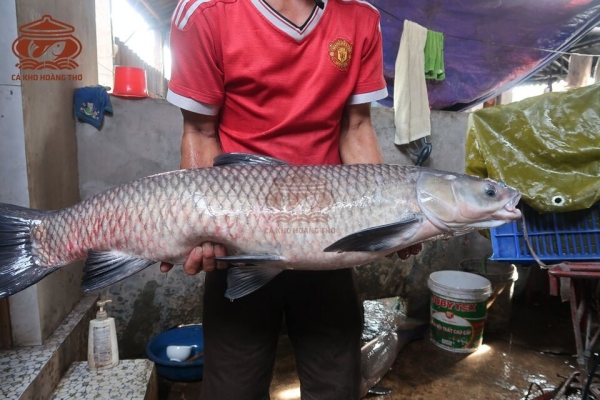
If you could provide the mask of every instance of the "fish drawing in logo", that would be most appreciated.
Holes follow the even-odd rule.
[[[21,34],[12,44],[12,52],[18,57],[20,62],[15,66],[24,70],[40,70],[44,69],[59,70],[71,70],[80,66],[73,60],[82,52],[82,46],[80,41],[72,34],[75,30],[73,26],[64,23],[54,19],[50,15],[45,15],[40,19],[24,25],[19,30]]]

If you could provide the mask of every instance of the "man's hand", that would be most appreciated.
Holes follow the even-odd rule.
[[[226,252],[224,246],[220,244],[209,242],[205,242],[194,248],[190,253],[183,267],[185,272],[190,275],[194,275],[203,270],[207,272],[213,271],[215,268],[219,269],[223,269],[227,268],[227,262],[218,262],[213,258],[226,256]],[[160,268],[161,272],[168,272],[173,266],[173,264],[162,262]]]
[[[404,260],[408,259],[411,255],[418,255],[422,250],[422,245],[423,244],[419,243],[400,250],[397,253],[400,259]],[[390,255],[387,256],[390,257],[394,254],[393,253]]]

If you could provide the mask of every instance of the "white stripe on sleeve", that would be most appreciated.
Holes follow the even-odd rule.
[[[209,115],[213,116],[219,114],[220,107],[215,105],[210,104],[196,101],[192,99],[178,94],[174,92],[169,89],[166,98],[170,103],[183,109],[189,111],[205,115]]]

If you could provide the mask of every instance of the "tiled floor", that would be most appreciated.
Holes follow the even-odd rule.
[[[137,360],[121,360],[117,366],[106,370],[96,371],[90,371],[87,366],[87,362],[79,362],[73,363],[49,400],[68,400],[77,399],[81,400],[92,399],[101,399],[112,400],[116,399],[139,400],[145,400],[147,392],[151,389],[149,384],[154,365],[152,361],[144,359]]]
[[[6,400],[19,399],[20,397],[50,359],[59,347],[67,338],[74,326],[78,324],[96,300],[96,296],[85,296],[78,304],[51,336],[44,345],[19,348],[6,351],[0,350],[0,398]]]

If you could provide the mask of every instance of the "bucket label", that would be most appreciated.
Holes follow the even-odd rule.
[[[434,342],[442,347],[454,350],[474,351],[481,344],[486,314],[486,301],[478,302],[462,302],[455,300],[444,298],[433,294],[431,300],[431,337]]]

